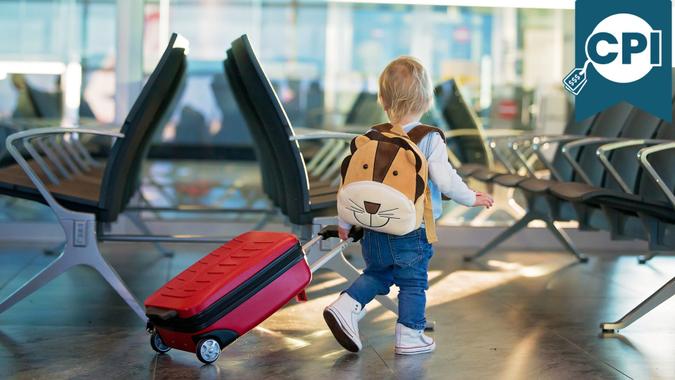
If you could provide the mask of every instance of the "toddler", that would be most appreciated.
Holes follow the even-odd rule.
[[[395,284],[399,289],[398,298],[398,318],[395,330],[395,354],[408,355],[432,352],[435,348],[434,339],[424,335],[426,295],[428,284],[427,270],[434,250],[427,239],[425,228],[423,223],[420,228],[402,236],[393,235],[366,229],[361,244],[366,268],[358,279],[331,304],[323,311],[324,319],[338,342],[347,350],[358,353],[362,347],[359,332],[358,322],[365,314],[365,307],[375,296],[388,294],[390,287]],[[429,76],[420,62],[413,58],[403,56],[389,63],[379,77],[379,101],[386,113],[393,129],[403,129],[406,133],[418,125],[423,114],[429,110],[433,103],[433,92]],[[439,133],[433,132],[425,136],[417,145],[428,161],[428,184],[431,195],[434,219],[439,219],[442,209],[441,196],[444,195],[463,205],[491,207],[494,201],[490,195],[470,190],[448,161],[446,144]],[[351,226],[343,220],[339,220],[340,239],[346,239]]]

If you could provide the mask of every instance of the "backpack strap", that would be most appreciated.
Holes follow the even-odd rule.
[[[371,126],[371,130],[375,130],[381,133],[388,133],[393,135],[405,137],[409,138],[406,132],[400,127],[396,127],[390,123],[382,123],[384,124],[379,124],[372,127]]]
[[[431,192],[428,185],[425,192],[425,201],[423,215],[423,219],[425,226],[427,241],[432,244],[438,241],[435,222],[433,214],[433,210]]]
[[[445,136],[442,130],[438,128],[423,124],[421,124],[406,132],[411,141],[418,145],[423,138],[429,134],[435,132],[440,134],[445,142]]]
[[[381,133],[388,132],[392,129],[393,125],[389,123],[384,123],[376,125],[375,125],[370,128],[370,129],[375,130]]]

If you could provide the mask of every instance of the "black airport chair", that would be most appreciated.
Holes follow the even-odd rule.
[[[370,126],[387,122],[387,116],[378,102],[378,94],[365,91],[361,91],[357,96],[345,118],[345,124],[349,126]]]
[[[575,182],[561,182],[550,187],[551,194],[565,201],[571,202],[576,212],[576,219],[579,223],[579,228],[583,230],[608,230],[613,231],[613,238],[645,238],[641,227],[634,224],[637,228],[628,229],[629,224],[619,223],[618,218],[611,217],[605,218],[605,214],[593,200],[599,196],[609,194],[636,194],[639,175],[639,162],[635,159],[638,147],[633,143],[626,145],[625,141],[640,141],[644,143],[663,142],[673,138],[672,126],[652,115],[636,109],[631,115],[631,121],[624,128],[619,139],[601,138],[597,137],[584,139],[566,144],[563,148],[563,152],[568,160],[575,168]],[[591,162],[595,164],[583,166],[573,160],[570,153],[573,149],[582,147],[587,150],[612,142],[619,143],[625,149],[612,149],[613,153],[610,157],[598,155],[597,149],[593,152],[596,159]],[[636,231],[638,235],[628,233],[629,230]],[[610,224],[616,227],[610,229]],[[616,168],[620,168],[620,174]]]
[[[551,173],[554,179],[546,179],[530,178],[513,182],[513,186],[520,190],[526,198],[527,206],[527,214],[496,237],[473,255],[464,257],[468,262],[487,253],[514,234],[526,227],[532,220],[541,220],[545,222],[548,230],[558,239],[569,252],[576,256],[579,261],[584,262],[588,259],[578,251],[571,240],[563,230],[556,226],[555,221],[574,219],[574,211],[568,203],[562,202],[548,192],[549,188],[559,182],[555,178],[564,181],[574,181],[574,175],[573,168],[562,153],[563,146],[559,146],[552,164],[547,165],[551,168]],[[594,118],[589,134],[593,136],[614,137],[618,136],[632,111],[633,107],[625,103],[620,103],[604,111]],[[594,151],[581,149],[576,159],[582,164],[595,165]]]
[[[0,312],[4,311],[73,266],[84,265],[92,268],[102,275],[143,322],[146,318],[143,309],[114,270],[101,255],[97,241],[150,241],[147,236],[134,237],[107,235],[103,231],[106,224],[116,220],[140,185],[141,165],[149,147],[153,135],[184,81],[186,69],[187,41],[174,34],[168,46],[119,130],[87,128],[43,128],[27,130],[13,134],[7,138],[6,147],[24,173],[11,172],[5,169],[0,170],[0,193],[13,197],[33,200],[47,204],[55,214],[66,235],[66,241],[63,251],[52,263],[0,303]],[[99,177],[89,172],[92,168],[81,166],[76,170],[58,173],[68,166],[66,156],[55,153],[55,146],[48,148],[34,143],[44,137],[55,135],[74,137],[85,134],[115,138],[114,144]],[[86,160],[75,151],[68,155],[73,165],[79,165]],[[18,148],[20,142],[33,160],[27,160]]]
[[[262,124],[279,166],[278,177],[282,177],[284,201],[286,207],[285,214],[293,225],[311,225],[314,218],[320,216],[335,215],[336,194],[333,192],[312,197],[310,193],[310,183],[307,173],[303,156],[297,141],[290,139],[295,136],[292,126],[283,109],[269,81],[263,71],[256,57],[246,36],[242,36],[232,43],[232,55],[241,76],[242,83]]]
[[[455,80],[450,79],[438,85],[434,89],[436,107],[441,115],[448,130],[446,134],[448,148],[452,153],[451,160],[457,167],[458,173],[463,176],[469,176],[473,171],[483,168],[492,168],[493,156],[488,142],[487,135],[476,115],[471,111],[471,107],[467,104]]]
[[[657,145],[644,147],[639,151],[638,158],[643,171],[641,177],[637,194],[623,193],[606,194],[602,196],[596,196],[594,200],[608,210],[616,210],[608,213],[609,218],[621,215],[637,216],[642,221],[647,234],[650,248],[653,252],[666,250],[671,252],[675,251],[675,172],[672,168],[675,164],[675,134],[671,125],[662,137],[669,138],[669,142]],[[625,328],[655,308],[675,295],[675,276],[669,281],[625,315],[615,322],[606,322],[601,324],[602,331],[606,333],[614,333],[621,329]],[[632,144],[640,145],[651,144],[649,142],[633,140],[620,147],[618,143],[604,148],[612,148],[621,149]],[[602,155],[604,151],[600,150],[598,154]]]

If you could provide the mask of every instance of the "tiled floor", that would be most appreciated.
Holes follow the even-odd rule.
[[[193,354],[174,350],[165,355],[156,355],[150,348],[144,326],[96,274],[84,268],[75,268],[0,316],[0,378],[72,378],[119,379],[156,378],[305,379],[329,378],[334,379],[593,379],[675,379],[675,299],[669,301],[615,337],[600,337],[598,323],[618,318],[675,274],[675,257],[657,257],[650,265],[639,266],[633,256],[595,253],[588,264],[575,264],[571,257],[561,252],[497,253],[476,264],[462,264],[459,252],[438,251],[432,261],[428,314],[436,323],[437,352],[427,356],[397,357],[392,353],[394,316],[373,303],[361,325],[365,348],[359,355],[345,352],[334,340],[321,319],[321,310],[346,284],[332,273],[319,272],[308,290],[309,302],[290,304],[225,350],[216,364],[202,367]],[[182,246],[174,258],[162,257],[146,245],[103,244],[106,256],[140,300],[210,250],[211,246]],[[0,297],[4,297],[53,259],[36,249],[7,248],[0,250]]]

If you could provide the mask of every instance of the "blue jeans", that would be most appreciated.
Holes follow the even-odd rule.
[[[345,291],[353,298],[364,306],[368,303],[377,295],[385,295],[389,293],[390,287],[394,284],[399,287],[398,302],[398,322],[412,329],[420,330],[424,328],[426,324],[425,314],[426,296],[425,292],[428,288],[428,278],[427,274],[429,261],[433,254],[432,245],[427,241],[425,229],[421,228],[402,236],[398,236],[382,233],[366,229],[361,244],[366,267],[361,276]]]

